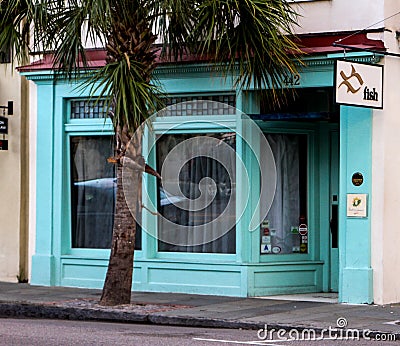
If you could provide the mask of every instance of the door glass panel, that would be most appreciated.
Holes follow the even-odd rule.
[[[308,253],[308,229],[306,225],[307,207],[307,136],[294,134],[265,134],[271,148],[274,156],[277,173],[277,181],[274,199],[270,209],[266,217],[261,226],[261,254],[281,254],[304,253]]]

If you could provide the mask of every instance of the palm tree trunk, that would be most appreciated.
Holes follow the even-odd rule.
[[[129,144],[128,153],[122,157],[117,169],[117,188],[112,243],[108,269],[100,302],[101,305],[112,305],[129,304],[131,299],[132,281],[134,252],[136,229],[136,222],[137,208],[141,208],[141,192],[142,174],[145,168],[145,163],[141,153],[141,136],[134,136],[133,141]],[[136,202],[134,206],[130,205],[131,210],[127,203],[126,198]],[[129,180],[125,178],[129,173]],[[123,182],[123,173],[124,174],[124,185]]]

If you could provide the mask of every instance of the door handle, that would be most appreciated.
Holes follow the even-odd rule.
[[[331,214],[330,227],[332,242],[332,248],[338,248],[338,205],[332,205],[331,208]]]

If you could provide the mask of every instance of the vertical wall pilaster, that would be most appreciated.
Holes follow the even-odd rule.
[[[341,106],[340,119],[340,195],[339,246],[340,260],[339,301],[351,303],[372,303],[373,299],[371,257],[371,186],[372,178],[371,174],[372,168],[372,110],[367,108],[361,108],[345,106]],[[368,194],[368,210],[366,218],[347,217],[347,195],[350,193]],[[352,175],[356,172],[361,172],[365,180],[359,187],[352,184]]]
[[[32,267],[31,284],[44,285],[54,285],[54,270],[53,241],[53,175],[54,163],[53,159],[54,135],[54,120],[53,113],[54,87],[52,82],[41,85],[38,89],[37,98],[38,102],[37,133],[37,160],[36,165],[37,169],[36,176],[36,203],[37,207],[36,214],[36,244],[35,253],[32,258]]]

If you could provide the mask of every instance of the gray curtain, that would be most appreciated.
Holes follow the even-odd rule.
[[[113,155],[112,136],[77,136],[71,138],[71,160],[72,180],[71,184],[72,238],[72,247],[77,248],[110,248],[111,244],[115,199],[116,183],[114,165],[107,163],[107,158]]]
[[[159,251],[218,253],[235,253],[236,249],[235,210],[230,209],[228,214],[214,222],[226,209],[230,200],[235,202],[235,175],[231,173],[235,171],[235,135],[229,136],[216,134],[206,135],[221,138],[234,150],[225,150],[220,146],[204,142],[200,139],[192,145],[185,146],[185,152],[179,151],[167,158],[178,166],[185,157],[196,156],[183,165],[179,173],[179,183],[180,189],[185,197],[180,202],[178,197],[168,192],[174,190],[168,187],[171,182],[167,178],[159,188],[159,211],[162,216],[158,218],[159,246]],[[175,146],[194,136],[186,135],[165,135],[157,140],[157,149],[158,169],[160,172],[166,157]],[[208,204],[204,209],[193,211],[196,205],[195,200],[199,198],[201,194]],[[220,157],[224,164],[208,156]],[[173,226],[175,224],[186,226],[185,228]]]

